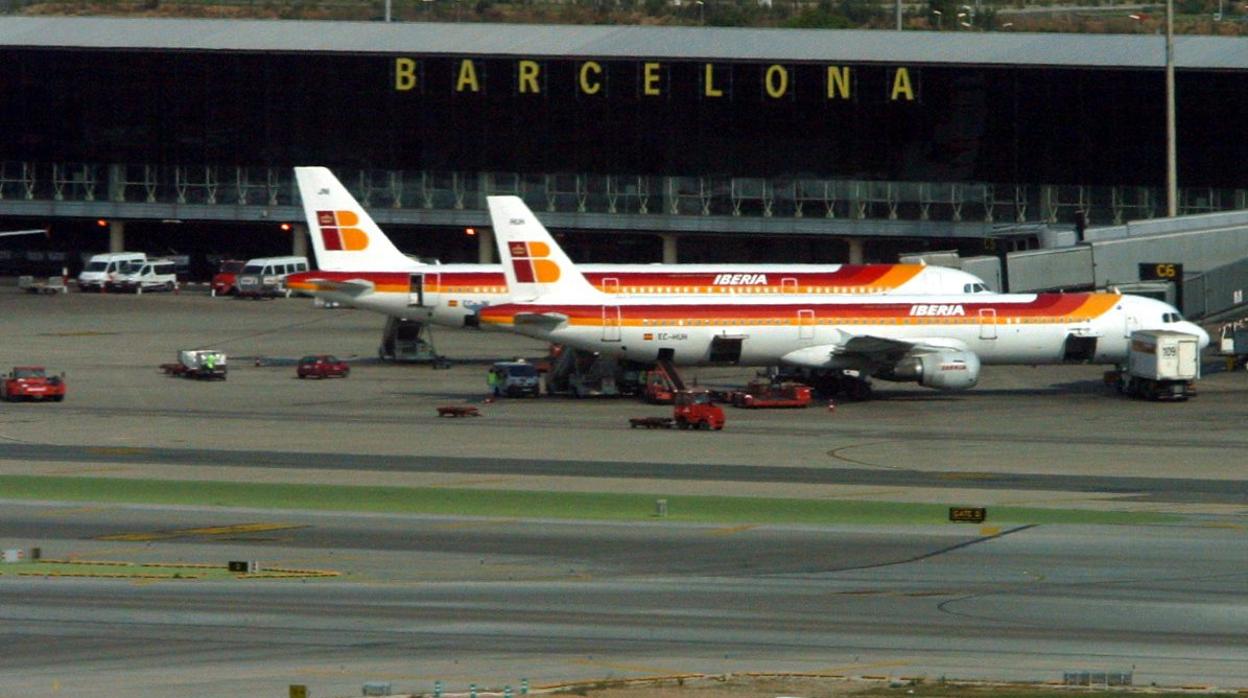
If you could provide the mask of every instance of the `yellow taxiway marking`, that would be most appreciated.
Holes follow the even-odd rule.
[[[722,536],[732,535],[750,530],[758,526],[754,524],[745,524],[729,527],[713,529],[710,531],[711,535]]]
[[[439,530],[452,530],[489,527],[512,524],[516,523],[518,519],[499,519],[495,520],[474,520],[453,522],[442,524],[436,524],[430,527]]]
[[[518,478],[512,477],[490,477],[486,478],[469,478],[465,479],[451,480],[433,485],[435,487],[458,487],[478,485],[504,484],[513,482]]]
[[[936,474],[939,479],[948,480],[986,480],[993,479],[994,475],[989,473],[985,473],[966,471],[949,471]]]
[[[222,536],[305,528],[305,525],[295,524],[269,523],[250,523],[224,526],[181,529],[162,531],[126,533],[102,536],[98,536],[95,540],[114,541],[125,541],[130,542],[164,540],[183,537],[198,536]]]
[[[48,471],[48,475],[77,475],[116,472],[125,472],[133,469],[129,466],[103,466],[101,467],[78,468],[66,469],[60,469]]]
[[[660,677],[670,673],[672,669],[665,667],[656,667],[628,664],[624,664],[587,659],[574,659],[570,662],[577,664],[600,667],[621,671],[641,672],[660,675]],[[679,676],[687,676],[683,674]]]
[[[89,447],[85,449],[86,453],[94,455],[136,455],[145,452],[146,449],[134,447]]]

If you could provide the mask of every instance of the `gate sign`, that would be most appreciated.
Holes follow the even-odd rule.
[[[949,512],[949,521],[957,523],[983,523],[986,518],[986,508],[980,507],[950,507]]]
[[[1141,281],[1168,281],[1173,283],[1175,288],[1175,304],[1181,312],[1184,308],[1183,285],[1183,263],[1158,262],[1154,263],[1139,263],[1139,277]]]
[[[1179,263],[1161,262],[1155,263],[1139,263],[1139,279],[1142,281],[1148,281],[1152,280],[1181,282],[1183,278],[1183,264]]]

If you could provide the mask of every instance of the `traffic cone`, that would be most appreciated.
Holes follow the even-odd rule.
[[[836,406],[834,400],[829,400],[827,404],[827,411],[830,413],[836,412],[835,411]]]

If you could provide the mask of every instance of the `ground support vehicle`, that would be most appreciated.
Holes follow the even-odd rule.
[[[224,352],[213,350],[183,350],[178,352],[178,362],[160,365],[161,370],[171,376],[209,380],[214,379],[226,380],[227,374],[227,358]]]
[[[177,265],[173,259],[149,259],[141,263],[131,263],[127,272],[117,274],[105,282],[106,290],[112,292],[126,292],[140,294],[146,291],[166,291],[173,292],[178,290]]]
[[[211,296],[228,296],[237,294],[236,278],[247,263],[242,260],[227,260],[220,261],[217,272],[211,280],[210,292]]]
[[[758,380],[750,382],[744,390],[732,391],[728,399],[734,407],[743,408],[806,408],[812,400],[812,389],[801,383],[787,381],[776,383],[766,380]]]
[[[1243,368],[1248,364],[1248,320],[1239,320],[1232,323],[1227,323],[1220,328],[1219,335],[1219,354],[1226,357],[1228,370]]]
[[[241,273],[236,276],[235,283],[236,290],[235,297],[256,300],[259,299],[271,299],[286,295],[280,280],[258,274]]]
[[[1134,331],[1130,339],[1127,371],[1119,373],[1119,390],[1133,396],[1157,400],[1162,399],[1185,400],[1194,394],[1194,383],[1200,376],[1200,363],[1199,338],[1194,335],[1166,330]]]
[[[5,401],[28,400],[41,400],[62,401],[66,393],[66,383],[63,376],[47,376],[45,368],[40,366],[20,366],[12,369],[0,383],[0,398]]]
[[[546,392],[550,394],[569,395],[576,398],[596,396],[613,397],[636,390],[637,374],[622,364],[617,358],[597,353],[560,347],[558,351],[554,351],[546,377]]]
[[[45,279],[41,279],[37,280],[34,276],[20,276],[18,283],[19,289],[32,294],[44,294],[48,295],[60,293],[67,293],[68,289],[63,276],[50,276]]]
[[[301,358],[297,366],[297,377],[301,379],[312,378],[347,377],[351,370],[347,363],[331,355],[309,355]]]
[[[681,429],[723,430],[725,422],[724,411],[713,402],[711,394],[707,390],[697,389],[680,389],[674,394],[673,417],[635,417],[629,419],[630,428],[665,429],[675,427]]]
[[[541,390],[541,379],[538,369],[534,364],[521,360],[505,362],[495,362],[491,368],[487,383],[495,396],[519,397],[524,396],[539,397]]]
[[[382,341],[378,349],[378,357],[384,361],[412,363],[431,363],[436,368],[449,367],[449,361],[437,353],[433,343],[432,326],[422,321],[392,317],[388,317],[383,332]]]
[[[668,361],[660,359],[652,370],[646,372],[642,392],[643,399],[647,402],[654,404],[672,404],[676,391],[686,388],[683,381],[673,365]]]
[[[113,281],[120,275],[130,273],[132,269],[142,265],[147,260],[145,252],[118,252],[95,254],[90,258],[77,278],[77,284],[80,291],[106,291],[108,282]]]
[[[723,410],[713,402],[710,394],[704,390],[692,390],[687,389],[677,391],[674,396],[674,405],[673,418],[678,429],[709,429],[720,430],[724,427],[725,419]]]

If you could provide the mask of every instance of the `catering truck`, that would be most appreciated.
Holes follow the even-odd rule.
[[[1130,343],[1127,371],[1120,375],[1120,390],[1130,395],[1156,400],[1164,399],[1185,400],[1194,394],[1194,383],[1200,376],[1201,365],[1199,339],[1195,335],[1167,330],[1133,331]]]

